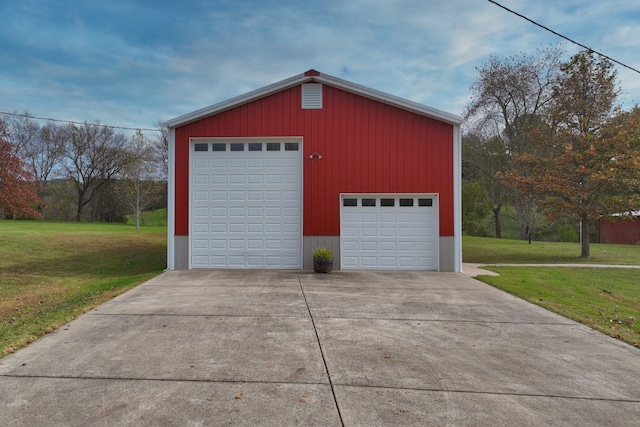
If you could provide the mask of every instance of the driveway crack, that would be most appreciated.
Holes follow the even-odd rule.
[[[323,349],[313,315],[310,309],[308,301],[298,273],[296,271],[296,276],[298,280],[300,287],[314,331],[316,338],[327,376],[330,386],[336,408],[341,425],[344,427],[344,423],[340,408],[335,392],[334,386]]]

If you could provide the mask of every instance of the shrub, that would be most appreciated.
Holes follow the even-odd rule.
[[[318,247],[312,250],[312,256],[315,258],[328,259],[332,259],[334,255],[333,256],[333,252],[329,249],[325,247]]]

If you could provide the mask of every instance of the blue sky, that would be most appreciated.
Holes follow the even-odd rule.
[[[313,69],[369,87],[459,115],[469,100],[469,89],[477,70],[491,55],[502,57],[560,43],[561,39],[484,0],[307,0],[303,1],[265,0],[25,0],[0,3],[0,16],[4,17],[0,32],[0,111],[27,111],[36,116],[70,120],[98,121],[108,125],[152,128],[157,121],[169,119]],[[633,67],[640,69],[640,2],[612,0],[500,0],[501,4]],[[617,66],[625,107],[640,103],[640,75]],[[581,48],[566,44],[567,59]]]

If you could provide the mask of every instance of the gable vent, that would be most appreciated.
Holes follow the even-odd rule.
[[[307,84],[302,84],[302,109],[322,109],[322,84],[316,83],[311,83]]]

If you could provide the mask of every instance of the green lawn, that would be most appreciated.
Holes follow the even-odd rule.
[[[533,242],[529,245],[527,241],[463,236],[463,261],[469,263],[497,264],[502,263],[554,263],[617,264],[640,265],[640,245],[617,245],[591,244],[591,259],[580,258],[581,248],[580,243],[541,242]]]
[[[510,266],[506,267],[485,267],[490,270],[498,272],[500,276],[482,276],[476,277],[482,281],[563,316],[572,319],[637,347],[640,342],[640,269],[591,268],[587,266],[578,268]],[[483,264],[518,263],[584,263],[640,265],[640,246],[624,245],[608,245],[592,244],[592,259],[580,259],[580,245],[575,243],[534,242],[530,245],[523,241],[470,237],[465,236],[463,240],[463,261]]]
[[[163,208],[152,211],[147,212],[143,212],[141,216],[141,226],[166,227],[167,225],[167,209]],[[135,226],[135,215],[131,214],[132,215],[127,215],[127,224]]]
[[[88,310],[139,284],[160,273],[166,266],[166,227],[143,227],[138,233],[133,226],[109,224],[27,221],[0,221],[0,357],[30,342],[62,325]]]

